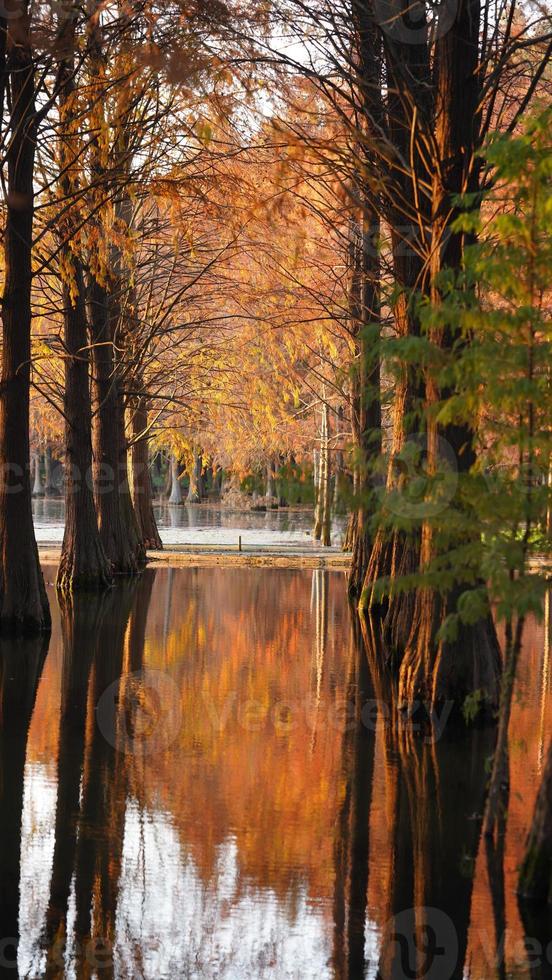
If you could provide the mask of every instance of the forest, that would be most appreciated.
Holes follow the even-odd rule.
[[[512,749],[528,642],[543,622],[548,659],[552,538],[552,12],[547,3],[510,0],[308,0],[3,0],[0,10],[1,335],[0,434],[0,724],[29,726],[51,635],[79,657],[75,636],[100,635],[119,652],[119,669],[105,670],[106,686],[132,669],[132,627],[98,613],[120,594],[129,624],[132,589],[145,590],[153,563],[172,560],[159,516],[218,508],[224,513],[309,522],[304,537],[321,569],[330,555],[344,571],[331,588],[313,574],[318,699],[323,701],[325,644],[346,610],[354,649],[362,649],[362,681],[335,657],[335,682],[358,698],[368,675],[386,719],[385,766],[402,757],[406,772],[424,739],[470,741],[478,784],[477,820],[490,870],[502,859],[512,809]],[[552,924],[552,736],[549,727],[523,818],[523,843],[508,884],[534,937]],[[62,712],[86,712],[85,682],[99,700],[103,674],[88,661],[62,675]],[[37,505],[46,498],[62,507],[63,534],[53,570],[37,537]],[[343,735],[343,772],[348,794],[363,765],[356,734]],[[381,957],[378,977],[469,976],[461,969],[433,974],[423,958],[410,974]],[[421,854],[435,803],[425,783],[416,817]],[[363,966],[334,952],[330,977],[364,977]],[[207,689],[224,679],[241,647],[237,635]],[[186,717],[195,707],[185,671],[178,674]],[[327,589],[343,592],[329,623]],[[186,642],[201,650],[201,630],[187,626]],[[230,613],[232,588],[219,586],[221,606]],[[278,628],[289,650],[296,643],[283,618]],[[243,584],[243,623],[255,617]],[[250,582],[269,609],[258,569]],[[189,965],[188,976],[218,976],[212,962],[203,974]],[[473,852],[472,830],[465,824],[459,837]],[[11,690],[13,662],[24,688]],[[66,694],[74,669],[79,698]],[[288,976],[264,965],[257,976]]]

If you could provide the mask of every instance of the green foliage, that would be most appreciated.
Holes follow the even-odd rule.
[[[387,345],[387,355],[415,367],[438,394],[424,409],[420,432],[435,424],[445,448],[439,450],[437,462],[428,468],[414,458],[421,448],[410,442],[403,452],[404,476],[395,490],[383,492],[377,521],[388,528],[412,532],[423,526],[432,528],[433,556],[422,573],[401,586],[427,585],[444,593],[460,586],[461,594],[454,613],[442,627],[441,638],[453,639],[460,623],[472,623],[486,614],[491,603],[500,619],[510,620],[532,613],[540,614],[546,585],[541,558],[551,550],[546,517],[552,504],[549,480],[552,452],[552,281],[552,110],[547,109],[529,123],[523,134],[494,136],[486,151],[490,190],[482,198],[465,195],[453,233],[465,233],[464,268],[442,272],[432,291],[432,299],[419,300],[422,338],[395,339]],[[471,466],[462,466],[462,446],[451,463],[447,448],[461,432],[473,433],[477,459]]]

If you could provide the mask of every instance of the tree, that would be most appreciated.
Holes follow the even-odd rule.
[[[10,110],[8,143],[6,152],[8,173],[4,244],[5,274],[2,307],[3,342],[0,393],[0,531],[1,552],[0,573],[0,628],[5,630],[31,632],[50,629],[50,617],[34,533],[31,505],[29,429],[31,358],[31,302],[35,148],[38,130],[33,52],[31,47],[30,16],[26,0],[13,0],[0,24],[1,48],[2,93],[8,93]]]

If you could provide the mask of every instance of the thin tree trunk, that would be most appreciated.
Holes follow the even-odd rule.
[[[0,399],[0,630],[33,632],[50,628],[50,613],[40,566],[33,524],[31,500],[29,427],[30,406],[32,249],[34,205],[33,181],[36,137],[35,86],[27,3],[15,3],[7,28],[8,72],[11,94],[11,131],[8,152],[8,187],[4,244],[5,277],[2,309],[3,339]]]
[[[103,590],[111,584],[112,570],[100,539],[92,482],[92,410],[90,390],[90,362],[84,276],[81,262],[68,243],[72,229],[69,222],[62,230],[62,268],[71,270],[72,282],[63,282],[65,369],[64,403],[66,464],[65,481],[65,528],[60,563],[57,576],[57,589],[63,593],[84,590]],[[60,66],[60,120],[64,126],[64,137],[60,150],[59,167],[61,175],[60,192],[64,199],[79,191],[71,172],[78,149],[75,139],[73,115],[75,29],[73,16],[66,16],[60,23],[60,34],[63,39],[66,55]]]
[[[40,463],[40,454],[37,452],[32,455],[31,460],[31,469],[34,476],[32,495],[34,497],[44,497],[44,490],[42,485]]]
[[[46,497],[55,497],[59,496],[59,488],[56,483],[54,478],[55,466],[51,446],[46,444],[44,456],[45,464],[45,481],[44,492]]]
[[[189,486],[186,504],[194,504],[201,503],[202,495],[202,453],[194,450],[192,464],[189,470]]]
[[[173,452],[170,458],[171,487],[168,502],[169,504],[179,506],[183,504],[183,500],[181,484],[179,477],[179,464],[177,459]]]
[[[324,466],[322,492],[322,543],[325,548],[331,546],[331,465],[329,446],[330,432],[330,428],[328,406],[324,403],[323,410],[324,426]]]
[[[83,275],[80,262],[73,256],[73,270],[76,281],[76,297],[74,301],[67,286],[63,288],[65,332],[65,389],[64,396],[66,455],[65,501],[65,528],[60,563],[57,576],[57,589],[64,593],[82,590],[102,590],[108,588],[112,579],[112,566],[106,555],[100,536],[92,483],[92,429],[87,328]]]

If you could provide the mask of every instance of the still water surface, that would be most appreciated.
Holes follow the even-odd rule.
[[[161,538],[165,546],[188,544],[197,545],[235,546],[240,535],[244,547],[319,548],[321,544],[313,540],[312,534],[313,524],[312,510],[279,509],[262,512],[247,511],[237,512],[214,505],[188,506],[170,506],[166,504],[155,504],[154,510]],[[33,499],[33,514],[36,538],[39,544],[55,544],[62,542],[64,526],[64,502],[60,499],[39,499]],[[333,521],[332,534],[332,545],[339,547],[344,527],[344,519],[339,516]]]
[[[103,600],[77,599],[73,608],[60,609],[50,588],[55,627],[44,661],[36,643],[0,644],[0,900],[3,976],[39,977],[188,978],[303,980],[380,978],[384,980],[551,976],[544,956],[532,973],[526,959],[523,928],[514,895],[514,882],[552,722],[548,643],[542,626],[529,628],[512,724],[510,827],[503,863],[491,880],[478,830],[491,735],[476,731],[458,740],[446,729],[436,745],[395,733],[386,719],[385,694],[372,679],[367,655],[349,617],[344,577],[338,572],[259,569],[189,568],[146,572],[135,586],[120,586]],[[7,941],[19,937],[17,971],[4,966],[15,953]],[[505,935],[505,959],[496,966],[497,939]],[[544,927],[539,923],[527,927],[540,943]],[[53,581],[56,569],[46,567],[46,579]],[[423,957],[414,958],[413,936]]]

